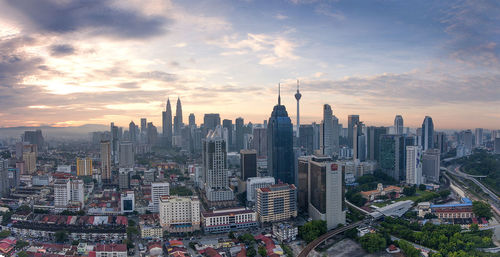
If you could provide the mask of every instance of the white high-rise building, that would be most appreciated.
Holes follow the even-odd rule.
[[[151,200],[150,211],[156,213],[159,211],[159,205],[160,197],[169,195],[169,183],[167,182],[154,182],[152,183],[151,184]]]
[[[423,183],[422,178],[422,147],[420,146],[407,146],[406,149],[406,183],[412,185],[416,184],[417,185],[421,184]]]
[[[81,205],[82,208],[84,205],[84,184],[83,180],[71,180],[71,201],[74,202],[79,202]]]
[[[256,189],[266,187],[270,185],[274,185],[275,183],[275,178],[273,177],[252,177],[247,179],[246,184],[247,188],[246,192],[247,196],[247,201],[251,202],[255,202],[256,198]]]
[[[395,116],[394,125],[394,134],[395,134],[399,135],[404,134],[404,130],[403,117],[401,115],[397,115]]]
[[[202,155],[203,159],[204,176],[203,177],[206,196],[209,201],[227,201],[234,200],[234,196],[233,192],[229,186],[229,179],[227,165],[227,143],[224,139],[222,133],[222,128],[219,124],[215,130],[211,130],[203,141],[203,151]]]
[[[331,106],[327,104],[324,104],[323,113],[323,119],[320,130],[320,146],[322,154],[328,156],[332,156],[334,153],[334,146],[335,142],[334,135],[334,124]],[[338,124],[338,118],[337,121],[337,126]],[[338,137],[337,140],[338,143]]]
[[[62,208],[66,208],[69,203],[71,199],[71,184],[69,179],[57,179],[54,183],[54,205],[57,209],[57,207]]]
[[[195,230],[199,230],[200,226],[200,202],[197,197],[164,196],[159,199],[160,204],[159,208],[160,218],[160,223],[164,230],[168,231],[172,233],[179,232],[191,232]]]

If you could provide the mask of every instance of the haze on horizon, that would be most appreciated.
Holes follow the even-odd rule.
[[[320,122],[322,118],[322,105],[326,103],[332,106],[334,114],[345,124],[348,114],[358,114],[367,125],[391,125],[396,114],[403,115],[405,126],[419,127],[426,115],[432,116],[437,129],[485,128],[497,130],[500,126],[500,15],[500,3],[496,1],[345,1],[296,0],[283,1],[245,0],[238,1],[96,0],[0,0],[0,127],[49,125],[54,126],[76,126],[86,124],[115,124],[126,127],[132,119],[137,125],[141,116],[161,127],[161,113],[169,96],[174,111],[177,97],[181,98],[185,120],[190,113],[196,114],[197,124],[202,123],[204,113],[220,113],[221,117],[233,119],[240,116],[247,122],[259,123],[268,118],[277,100],[277,83],[282,82],[282,101],[293,121],[296,114],[294,96],[297,78],[301,86],[301,123]]]

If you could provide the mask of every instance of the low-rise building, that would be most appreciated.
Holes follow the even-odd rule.
[[[436,215],[440,219],[456,219],[458,218],[463,219],[467,218],[467,219],[476,217],[472,209],[472,201],[467,198],[462,198],[460,203],[449,204],[435,205],[430,205],[432,213]]]
[[[127,257],[127,248],[125,244],[111,244],[105,245],[99,244],[95,246],[95,256],[98,257]]]
[[[161,226],[167,231],[171,233],[180,232],[192,232],[200,229],[200,202],[198,198],[194,196],[190,197],[170,196],[163,196],[159,198],[160,220]]]
[[[257,214],[255,211],[244,208],[233,208],[229,209],[225,209],[203,212],[202,215],[202,223],[204,231],[210,233],[220,233],[249,228],[250,227],[254,227],[258,225],[257,218]]]
[[[141,236],[141,238],[146,239],[158,239],[162,238],[163,234],[163,230],[159,222],[159,215],[157,214],[145,214],[147,215],[143,215],[139,216],[139,224]]]
[[[387,196],[388,198],[392,198],[391,195],[394,195],[394,198],[399,198],[400,194],[403,192],[403,188],[391,185],[384,188],[382,184],[380,182],[377,186],[377,189],[369,191],[362,191],[361,194],[364,198],[370,201],[374,201],[377,197],[382,196]]]
[[[272,229],[273,235],[276,239],[282,243],[283,242],[289,242],[295,240],[298,234],[298,227],[294,226],[293,224],[287,223],[276,223],[278,224],[273,224],[273,228]]]

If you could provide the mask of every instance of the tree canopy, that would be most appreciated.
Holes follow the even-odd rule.
[[[314,220],[304,224],[304,225],[299,227],[299,236],[303,239],[308,243],[312,242],[315,239],[321,235],[327,232],[326,221],[320,220]]]

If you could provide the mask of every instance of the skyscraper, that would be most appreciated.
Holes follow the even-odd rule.
[[[118,163],[119,157],[119,131],[118,127],[114,125],[114,122],[111,122],[110,129],[111,127],[111,157],[113,158],[113,162],[116,164]]]
[[[219,125],[215,130],[211,130],[203,141],[203,151],[202,155],[204,172],[203,178],[205,186],[204,186],[207,199],[210,201],[227,201],[235,199],[233,192],[229,187],[229,180],[227,168],[227,146],[226,142],[223,138],[221,125]]]
[[[236,148],[235,150],[239,152],[240,150],[244,148],[244,119],[240,117],[235,120],[235,128],[236,144]]]
[[[165,137],[167,147],[170,147],[172,144],[172,112],[170,102],[168,98],[167,100],[166,107],[166,111],[162,112],[162,132],[164,139]]]
[[[383,172],[392,177],[397,181],[402,181],[406,180],[406,147],[415,145],[415,138],[411,136],[401,135],[395,135],[388,134],[384,135],[381,135],[380,139],[379,154],[379,161],[378,159],[379,166]]]
[[[253,133],[252,148],[256,150],[257,150],[257,157],[261,158],[262,157],[267,157],[267,128],[265,127],[263,128],[255,128],[253,129]]]
[[[439,149],[429,149],[424,152],[423,151],[422,162],[422,173],[423,175],[426,179],[426,183],[431,182],[438,183],[439,185],[440,167],[440,153]]]
[[[314,126],[312,125],[301,125],[300,128],[300,135],[298,144],[305,153],[307,155],[311,155],[314,151],[315,150],[314,145],[314,141],[315,137],[314,132]],[[255,131],[254,133],[254,141],[255,139]]]
[[[191,127],[195,127],[195,129],[197,125],[196,124],[195,116],[194,113],[190,113],[189,118],[189,126]]]
[[[134,151],[132,142],[121,142],[120,145],[120,155],[119,166],[123,168],[133,168],[135,164]]]
[[[181,133],[181,129],[183,125],[182,108],[180,98],[178,98],[176,106],[176,114],[174,118],[174,134],[176,135],[180,135]]]
[[[101,147],[101,151],[100,155],[101,159],[101,177],[103,181],[110,182],[111,178],[111,148],[110,141],[101,141],[100,145]]]
[[[426,116],[423,121],[422,128],[421,144],[423,151],[427,150],[428,149],[434,148],[434,141],[433,143],[434,135],[434,127],[432,118],[430,116]]]
[[[417,185],[421,184],[423,183],[422,178],[422,147],[420,146],[407,146],[406,149],[406,183],[412,185],[416,184]]]
[[[381,135],[387,134],[387,128],[383,127],[379,127],[370,126],[367,130],[368,135],[367,142],[367,159],[370,160],[377,161],[379,158],[379,149],[380,139]]]
[[[210,130],[215,130],[220,124],[221,123],[220,116],[218,113],[209,113],[204,115],[204,123],[203,125],[207,132]]]
[[[363,132],[364,128],[364,124],[361,122],[356,122],[358,123],[354,124],[353,131],[353,159],[357,159],[363,162],[366,158],[366,141],[365,136]]]
[[[77,158],[76,164],[77,162],[77,176],[92,176],[93,167],[92,164],[92,159],[89,157],[85,157],[87,158]]]
[[[483,144],[483,129],[481,128],[476,128],[475,131],[475,146],[478,147],[482,146]]]
[[[301,94],[299,91],[299,80],[297,80],[297,91],[295,95],[294,95],[297,102],[297,118],[296,137],[299,138],[300,134],[300,105],[299,103],[302,95]]]
[[[257,151],[255,150],[241,150],[240,153],[240,160],[241,178],[244,182],[245,181],[249,178],[253,177],[257,177]]]
[[[222,123],[223,124],[223,128],[227,130],[228,135],[228,139],[227,143],[229,151],[232,151],[234,147],[233,136],[233,127],[232,120],[228,119],[224,119]]]
[[[403,121],[403,117],[401,115],[397,115],[395,116],[394,125],[394,133],[398,135],[404,134],[403,130],[404,126]]]
[[[357,124],[359,121],[359,115],[349,115],[348,118],[348,146],[351,148],[353,148],[353,129],[356,123]]]
[[[136,126],[134,122],[132,120],[129,124],[129,133],[130,141],[135,142],[137,141],[137,135],[138,133],[136,131]]]
[[[140,125],[141,125],[140,129],[141,127],[141,133],[144,133],[142,134],[146,133],[147,125],[147,119],[145,118],[141,118],[140,123],[141,121]]]
[[[295,182],[294,162],[293,139],[293,129],[291,121],[284,105],[281,105],[280,93],[278,99],[278,104],[274,106],[271,116],[269,119],[267,131],[268,161],[268,171],[271,176],[275,177],[277,183],[281,182],[285,183],[294,184]]]
[[[327,156],[331,156],[333,155],[334,147],[334,132],[333,134],[334,127],[333,129],[332,111],[331,106],[327,104],[324,104],[323,111],[323,121],[321,125],[320,136],[320,145],[322,154]]]

